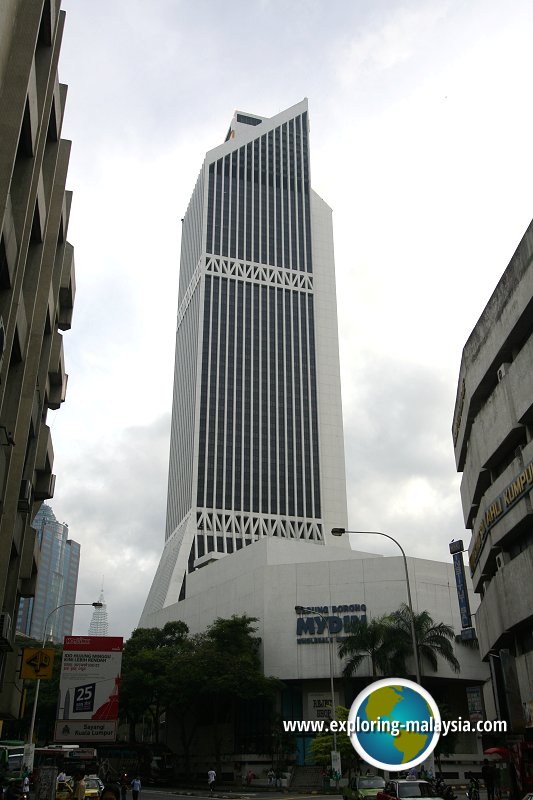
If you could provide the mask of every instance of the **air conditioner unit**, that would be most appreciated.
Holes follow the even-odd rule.
[[[10,643],[11,629],[11,619],[10,615],[6,612],[0,612],[0,640]]]
[[[22,480],[20,487],[18,503],[18,510],[23,511],[30,511],[31,507],[32,499],[32,485],[30,480]]]
[[[510,560],[510,555],[505,552],[500,552],[496,554],[496,562],[497,570],[502,569]]]
[[[504,378],[508,371],[511,363],[505,362],[500,365],[500,366],[497,371],[497,375],[499,383]]]

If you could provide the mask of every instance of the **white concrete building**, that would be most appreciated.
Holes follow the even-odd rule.
[[[307,100],[269,119],[236,112],[224,143],[208,152],[183,221],[165,548],[140,623],[150,614],[187,597],[187,575],[210,560],[228,556],[266,536],[311,542],[322,550],[334,525],[347,525],[346,494],[331,208],[310,188]]]
[[[279,699],[279,713],[286,719],[303,718],[330,701],[330,641],[319,615],[297,615],[295,606],[321,608],[332,634],[341,637],[346,618],[368,614],[371,618],[396,610],[407,599],[403,560],[351,551],[348,537],[333,539],[332,527],[347,527],[346,494],[331,210],[310,187],[307,100],[271,118],[236,112],[224,143],[207,153],[183,223],[165,548],[139,623],[141,627],[162,627],[167,621],[184,620],[192,633],[204,631],[215,619],[244,613],[257,619],[265,674],[281,678],[286,686]],[[453,565],[409,558],[415,611],[427,610],[435,620],[461,630]],[[437,675],[428,679],[450,706],[468,716],[466,686],[475,692],[489,674],[475,652],[458,643],[459,676],[442,663]],[[261,724],[259,708],[254,721],[236,725],[225,744],[228,759],[262,767],[268,758],[270,727]],[[365,669],[351,683],[337,682],[337,700],[348,705],[369,676]],[[463,746],[465,764],[479,758],[476,738]],[[298,759],[303,762],[310,737],[298,738]],[[334,671],[338,680],[342,670],[335,642]]]
[[[533,743],[533,368],[533,226],[531,222],[464,347],[461,363],[453,425],[453,437],[458,471],[462,472],[461,493],[466,528],[472,532],[469,548],[470,568],[474,587],[482,599],[475,619],[481,657],[491,664],[495,693],[492,715],[507,719],[515,737],[523,735]]]
[[[348,619],[365,615],[370,619],[393,611],[406,601],[406,585],[403,559],[347,550],[333,545],[323,548],[307,543],[266,537],[228,558],[211,561],[188,575],[188,597],[144,617],[146,627],[162,627],[167,621],[184,620],[192,633],[202,632],[219,617],[244,614],[257,618],[257,633],[261,637],[264,674],[282,679],[285,687],[279,699],[278,710],[284,719],[318,719],[330,706],[330,643],[324,623],[318,614],[296,612],[296,606],[314,609],[326,617],[333,634],[335,693],[336,704],[348,706],[370,678],[370,663],[365,662],[354,678],[347,681],[342,678],[343,663],[338,656],[338,645]],[[437,674],[422,662],[423,682],[438,702],[445,704],[456,717],[469,718],[473,711],[470,704],[473,698],[481,702],[482,688],[489,676],[488,667],[480,662],[478,651],[456,642],[453,649],[462,669],[457,674],[441,659]],[[452,564],[408,557],[408,566],[415,613],[427,610],[436,622],[444,622],[460,633],[461,623],[453,568]],[[455,755],[445,759],[444,772],[452,779],[461,780],[472,765],[478,765],[482,757],[481,735],[461,736]],[[238,754],[259,775],[268,759],[264,749]],[[312,736],[298,736],[298,763],[304,764]],[[233,731],[228,731],[226,745],[228,752],[227,774],[231,773],[230,762],[235,760]],[[179,742],[171,736],[168,743],[179,752]],[[247,742],[247,733],[241,731],[239,739]],[[256,731],[249,739],[254,742],[260,738]]]

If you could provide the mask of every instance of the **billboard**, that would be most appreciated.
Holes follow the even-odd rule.
[[[64,645],[57,719],[55,729],[55,742],[91,742],[114,741],[116,737],[120,676],[123,642],[122,637],[68,636],[64,638]]]
[[[466,580],[462,552],[457,552],[453,554],[453,562],[456,581],[457,592],[461,619],[462,628],[470,628],[472,624]]]

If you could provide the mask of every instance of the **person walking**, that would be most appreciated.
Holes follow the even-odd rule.
[[[84,779],[85,775],[84,771],[79,770],[74,775],[74,783],[73,800],[85,800],[86,784]]]
[[[215,785],[216,778],[216,774],[215,770],[211,768],[212,769],[208,770],[207,775],[208,784],[210,792],[213,792]]]
[[[132,800],[138,800],[141,789],[141,781],[138,775],[131,781],[132,795]]]
[[[490,763],[488,759],[484,759],[484,763],[481,772],[482,778],[484,782],[487,793],[487,800],[494,800],[495,777],[494,772],[494,767]]]

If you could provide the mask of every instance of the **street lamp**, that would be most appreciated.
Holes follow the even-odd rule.
[[[41,649],[45,649],[46,638],[49,620],[52,615],[61,608],[77,606],[91,606],[95,608],[100,608],[104,605],[99,601],[91,603],[68,603],[60,605],[53,609],[48,615],[45,622]],[[32,744],[36,715],[40,684],[40,679],[37,679],[31,719],[28,740],[30,745]]]
[[[325,617],[322,613],[318,612],[311,608],[300,606],[295,606],[295,611],[300,614],[303,613],[309,613],[319,617],[323,620],[324,624],[328,631],[329,645],[330,673],[330,686],[331,694],[332,716],[332,722],[335,723],[333,731],[333,751],[337,753],[336,716],[334,686],[334,670],[333,647],[333,638],[330,632],[329,623],[329,617]]]
[[[399,548],[402,554],[405,572],[407,590],[408,604],[410,612],[410,623],[412,643],[417,683],[421,683],[420,667],[418,649],[414,624],[414,618],[407,561],[405,553],[399,542],[394,538],[388,534],[378,531],[353,531],[342,528],[333,528],[331,532],[333,536],[340,536],[344,534],[368,534],[384,536],[395,543]]]

